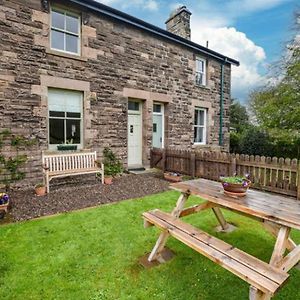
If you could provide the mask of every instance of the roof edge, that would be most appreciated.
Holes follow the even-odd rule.
[[[196,43],[181,37],[161,28],[144,21],[140,19],[125,13],[103,4],[92,0],[68,0],[68,1],[79,5],[102,14],[134,26],[141,29],[157,35],[169,40],[180,44],[197,51],[209,56],[213,57],[223,62],[238,66],[240,65],[239,61],[226,56],[219,53]]]

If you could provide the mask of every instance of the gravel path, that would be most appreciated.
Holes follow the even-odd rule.
[[[66,178],[61,185],[61,180],[56,182],[53,180],[53,186],[50,186],[50,194],[45,196],[37,197],[33,190],[21,191],[13,191],[10,193],[11,199],[10,209],[8,214],[0,223],[4,223],[25,220],[48,215],[80,209],[106,203],[110,203],[132,198],[137,198],[156,193],[168,190],[169,183],[163,179],[161,174],[157,173],[150,173],[141,175],[125,174],[118,178],[115,178],[112,185],[103,185],[94,177],[82,178],[74,177],[71,179]]]

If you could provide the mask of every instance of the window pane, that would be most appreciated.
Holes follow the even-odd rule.
[[[153,107],[153,112],[160,113],[161,113],[161,105],[159,104],[154,104]]]
[[[65,18],[64,13],[59,12],[55,11],[52,11],[51,13],[51,17],[52,27],[58,28],[64,30],[65,28]]]
[[[140,111],[139,110],[139,103],[137,102],[129,101],[128,104],[128,110]]]
[[[73,33],[78,34],[79,30],[78,31],[79,27],[79,18],[77,17],[71,16],[67,14],[66,19],[66,30]]]
[[[49,114],[50,117],[63,117],[64,119],[65,115],[65,112],[54,111],[50,111]]]
[[[197,73],[196,76],[196,84],[199,85],[203,85],[204,83],[204,74],[202,73]]]
[[[64,139],[64,120],[62,119],[49,119],[50,140],[50,144],[62,144],[65,142]]]
[[[60,50],[64,50],[64,33],[53,30],[51,30],[51,48]]]
[[[67,126],[67,141],[70,143],[76,144],[80,144],[80,120],[72,120],[68,119],[66,120]]]
[[[203,128],[199,127],[194,127],[194,142],[197,143],[203,143]]]
[[[81,116],[81,114],[79,113],[75,113],[67,112],[67,117],[76,118],[80,118]]]
[[[204,111],[203,110],[199,110],[199,124],[197,125],[201,125],[204,126],[204,118],[205,120],[204,115]]]
[[[71,35],[67,34],[66,35],[66,48],[65,50],[69,52],[76,53],[78,53],[78,37],[76,36]]]
[[[153,133],[156,133],[157,131],[157,124],[155,123],[153,123]]]

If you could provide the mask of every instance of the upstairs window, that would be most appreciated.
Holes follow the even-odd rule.
[[[51,8],[51,49],[52,49],[72,54],[80,55],[80,30],[81,32],[80,25],[81,21],[80,20],[80,16],[57,8]]]
[[[207,110],[203,108],[195,108],[194,121],[194,144],[206,144],[206,138],[207,126],[206,122],[207,116]]]
[[[199,85],[206,85],[206,60],[198,57],[196,59],[196,84]]]

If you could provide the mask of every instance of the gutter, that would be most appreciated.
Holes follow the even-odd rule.
[[[224,111],[223,107],[224,97],[224,67],[227,61],[227,59],[225,58],[221,65],[221,69],[220,86],[220,111],[219,128],[219,146],[223,146],[223,115]]]
[[[228,63],[239,66],[239,62],[235,60],[225,56],[219,53],[197,44],[174,34],[158,27],[144,21],[117,10],[93,0],[67,0],[70,2],[84,7],[102,14],[109,17],[113,18],[126,23],[143,30],[159,36],[163,38],[174,42],[180,44],[189,48],[197,51],[209,56],[213,57],[218,60],[225,61]]]

